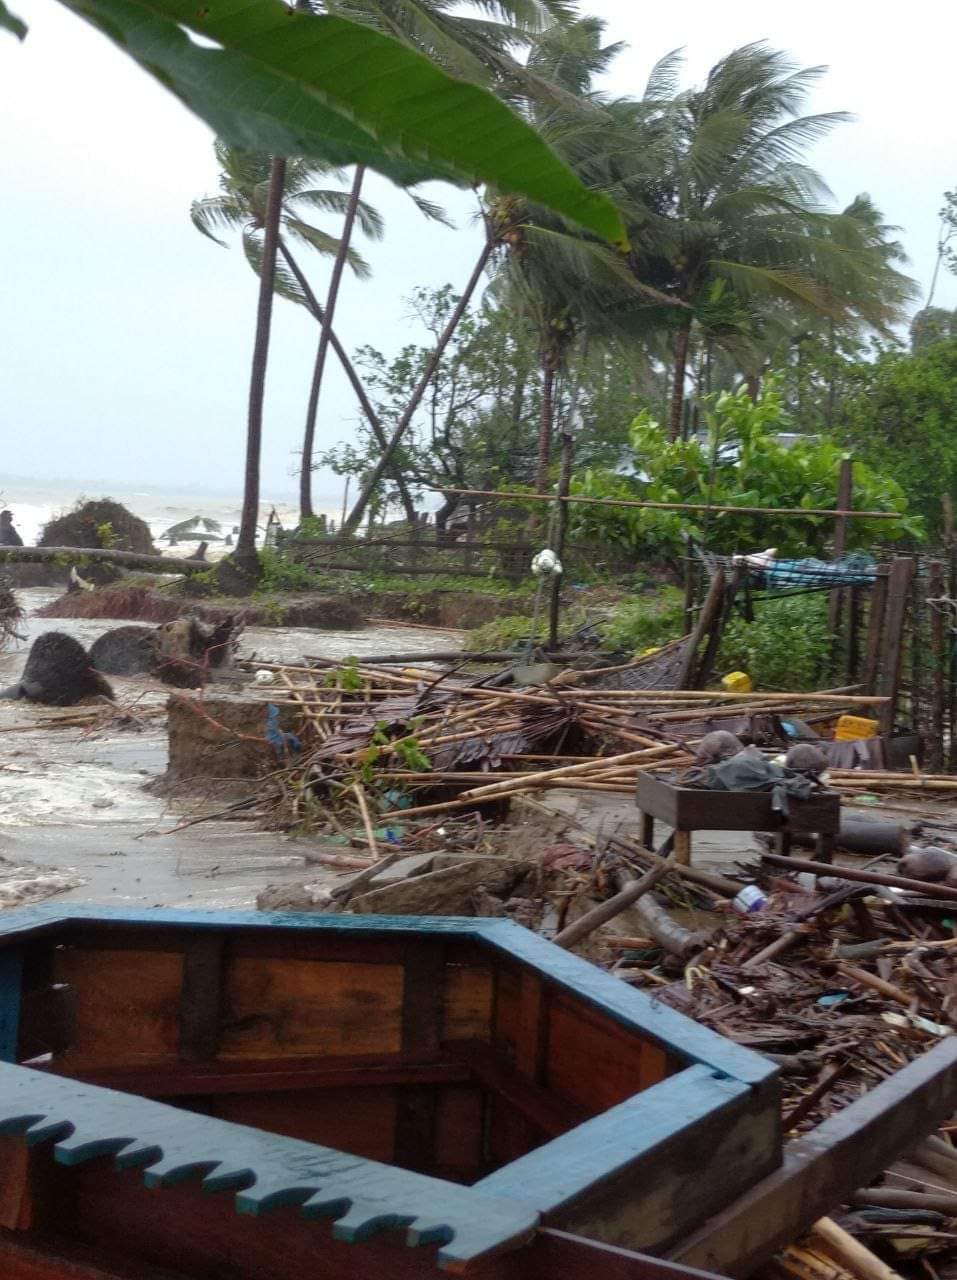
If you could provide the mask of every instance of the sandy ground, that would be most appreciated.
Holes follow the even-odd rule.
[[[333,873],[309,866],[308,856],[315,846],[237,822],[211,822],[170,834],[170,830],[196,809],[196,802],[175,805],[143,788],[164,771],[168,757],[164,718],[146,719],[144,729],[91,734],[83,729],[41,727],[66,713],[21,702],[0,701],[0,909],[56,894],[58,899],[131,906],[249,907],[266,884],[335,878]],[[246,630],[240,653],[266,660],[298,661],[305,653],[334,658],[400,649],[456,648],[461,634],[378,625],[359,632],[333,632],[291,628]],[[0,687],[13,683],[21,673],[30,642],[44,631],[65,630],[87,645],[119,622],[37,618],[31,613],[54,596],[49,590],[31,589],[17,594],[30,613],[25,644],[0,654]],[[112,679],[120,702],[142,710],[164,706],[168,692],[160,683],[144,678]]]

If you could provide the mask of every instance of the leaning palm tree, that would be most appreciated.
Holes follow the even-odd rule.
[[[524,64],[517,55],[549,31],[577,21],[576,0],[480,0],[468,10],[455,0],[322,0],[326,10],[372,26],[412,45],[454,74],[490,88],[521,110],[529,102],[538,101],[569,109],[582,104],[571,91],[529,58]],[[510,215],[492,209],[484,215],[486,233],[474,271],[413,395],[376,466],[369,474],[343,527],[346,532],[357,530],[368,505],[412,421],[436,368],[494,253],[511,223]]]

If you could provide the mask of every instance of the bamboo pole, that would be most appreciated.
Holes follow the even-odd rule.
[[[703,503],[660,502],[640,500],[588,498],[578,494],[558,498],[553,494],[540,494],[454,488],[443,486],[435,486],[433,491],[460,496],[485,498],[506,501],[544,502],[551,503],[558,501],[570,503],[603,506],[712,512],[718,513],[809,517],[813,516],[876,519],[901,519],[900,513],[850,510],[790,508],[771,508],[740,506],[726,506]]]
[[[374,831],[364,791],[360,783],[354,783],[352,788],[357,800],[367,840],[372,857],[378,861],[381,856]]]

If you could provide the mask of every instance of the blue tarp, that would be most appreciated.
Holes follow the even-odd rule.
[[[825,561],[813,558],[774,561],[764,570],[765,585],[770,590],[782,590],[802,587],[806,589],[871,585],[877,580],[877,565],[873,557],[862,554],[853,554],[836,561]]]

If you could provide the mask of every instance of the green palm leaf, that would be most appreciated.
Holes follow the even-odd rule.
[[[316,227],[286,213],[283,219],[283,224],[288,233],[294,238],[316,249],[321,253],[328,256],[334,256],[338,253],[341,243],[340,239],[327,233]],[[346,261],[356,276],[361,279],[369,279],[372,273],[370,266],[356,250],[349,246],[346,256]]]
[[[214,228],[233,231],[241,229],[249,220],[249,209],[236,199],[225,195],[200,199],[193,201],[190,211],[191,222],[200,232],[221,246],[226,247],[226,243],[213,233]]]
[[[304,306],[308,304],[302,289],[292,273],[282,261],[277,261],[274,276],[274,292],[279,296]],[[247,260],[255,275],[261,278],[262,268],[262,244],[259,232],[251,228],[245,228],[242,237],[243,249]]]
[[[532,128],[486,91],[448,76],[429,59],[369,28],[337,17],[291,11],[279,0],[211,0],[201,7],[188,0],[62,0],[68,7],[100,29],[230,142],[271,154],[311,156],[331,164],[364,164],[404,184],[435,175],[460,182],[481,182],[529,196],[610,241],[625,242],[622,218],[607,197],[588,191]],[[219,47],[200,47],[187,37],[184,27]]]
[[[27,34],[28,30],[27,25],[16,15],[6,8],[5,4],[0,0],[0,29],[4,29],[13,33],[18,39],[23,40]]]
[[[296,203],[301,202],[317,209],[345,216],[350,200],[349,193],[332,189],[308,189],[290,193],[287,186],[287,198],[291,195]],[[384,233],[384,222],[380,213],[371,205],[364,201],[360,200],[357,207],[357,219],[364,234],[371,239],[380,240]]]

